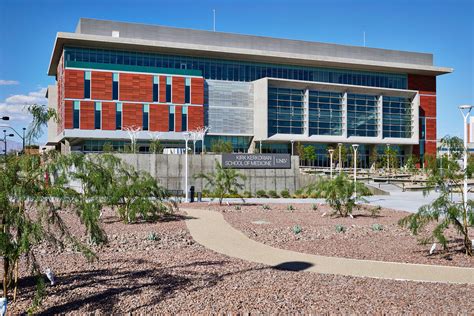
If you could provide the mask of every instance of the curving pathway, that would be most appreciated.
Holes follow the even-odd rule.
[[[307,254],[272,247],[252,240],[231,226],[224,218],[221,213],[213,211],[196,209],[184,209],[190,217],[186,222],[188,228],[195,241],[209,249],[228,256],[284,269],[309,271],[318,273],[362,277],[431,282],[474,284],[474,268],[468,268],[388,262],[342,258]]]

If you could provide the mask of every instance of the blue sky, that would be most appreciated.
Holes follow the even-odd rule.
[[[11,115],[11,125],[21,128],[27,124],[29,119],[24,112],[24,103],[45,102],[43,96],[45,86],[54,83],[54,78],[47,76],[47,70],[56,32],[74,32],[79,17],[84,17],[164,25],[208,30],[212,30],[212,9],[216,9],[216,27],[218,31],[354,45],[363,45],[363,32],[366,31],[366,46],[371,47],[433,53],[435,65],[454,68],[454,73],[438,77],[438,137],[448,134],[462,136],[462,118],[456,107],[461,104],[474,104],[474,0],[406,0],[394,1],[366,0],[300,1],[296,0],[252,1],[180,1],[134,0],[94,1],[36,0],[32,1],[14,0],[0,0],[0,115]]]

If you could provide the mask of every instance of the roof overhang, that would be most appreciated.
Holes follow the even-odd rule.
[[[401,73],[436,76],[453,72],[452,68],[423,65],[385,62],[357,59],[333,57],[282,52],[263,50],[205,45],[149,40],[126,38],[118,38],[110,36],[103,36],[74,33],[61,33],[57,34],[49,65],[48,75],[55,76],[57,67],[64,46],[88,47],[105,49],[132,50],[169,54],[178,54],[190,56],[236,60],[282,64],[288,64],[301,66],[333,68],[350,69],[367,71]]]

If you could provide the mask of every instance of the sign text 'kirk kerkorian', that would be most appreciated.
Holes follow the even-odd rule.
[[[240,154],[222,154],[222,165],[224,168],[247,169],[291,169],[291,158],[290,154],[247,154],[244,153]]]

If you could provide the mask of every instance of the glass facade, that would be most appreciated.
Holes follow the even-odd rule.
[[[122,128],[122,103],[118,102],[120,103],[116,103],[116,114],[115,118],[116,126],[116,130],[121,130]]]
[[[342,93],[335,92],[309,91],[309,135],[342,135],[342,99],[343,97]]]
[[[175,108],[174,106],[170,106],[169,109],[169,131],[174,131],[175,129]]]
[[[90,81],[91,79],[91,72],[89,71],[85,71],[84,76],[84,98],[86,99],[90,99],[91,87]]]
[[[153,76],[153,102],[157,102],[158,101],[159,85],[159,76]]]
[[[287,134],[303,134],[304,130],[304,90],[298,89],[274,88],[269,86],[268,91],[268,137],[278,133]]]
[[[118,96],[119,82],[119,74],[117,73],[113,73],[113,80],[112,95],[112,99],[114,100],[118,100]]]
[[[190,96],[191,82],[190,78],[186,78],[185,81],[185,103],[188,104],[189,104],[191,100],[190,101]]]
[[[166,102],[172,102],[172,77],[166,77]]]
[[[149,104],[144,104],[143,107],[142,129],[144,131],[148,131],[149,127]]]
[[[248,62],[231,60],[184,56],[110,50],[65,47],[65,62],[67,67],[69,63],[82,62],[88,63],[90,68],[106,64],[136,66],[137,70],[147,67],[199,70],[204,78],[209,79],[236,81],[252,81],[266,77],[311,81],[358,85],[402,89],[407,89],[407,74],[380,73],[340,69],[322,68]]]
[[[78,129],[79,128],[80,120],[80,101],[74,101],[73,104],[73,127],[74,129]]]
[[[185,105],[182,109],[181,124],[182,127],[181,128],[182,131],[187,131],[188,115],[188,109]]]
[[[412,134],[412,110],[411,101],[409,98],[397,97],[389,97],[383,96],[383,137],[411,138]]]
[[[352,94],[347,94],[347,112],[348,136],[377,137],[378,135],[378,108],[377,103],[378,97],[374,95]]]
[[[101,118],[102,106],[101,102],[95,102],[94,120],[94,128],[97,129],[101,129]]]

